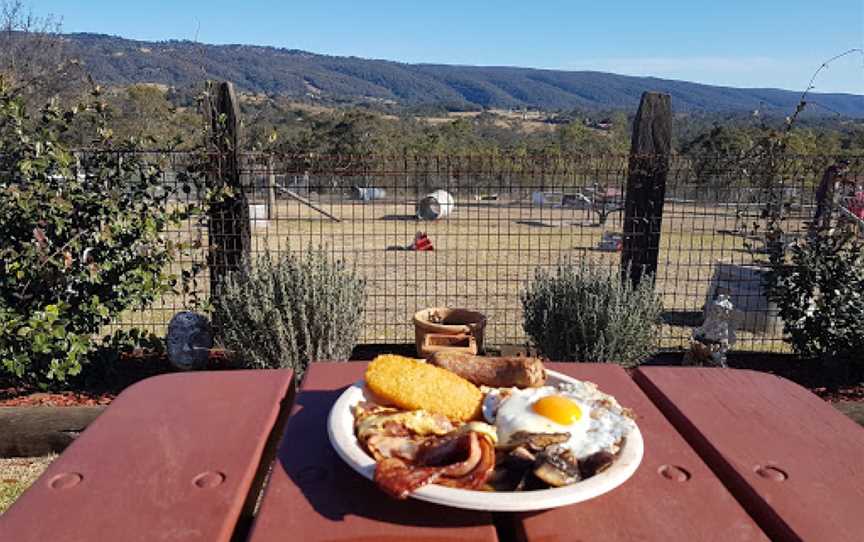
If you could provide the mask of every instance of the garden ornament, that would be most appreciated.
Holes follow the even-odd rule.
[[[174,367],[183,370],[193,370],[202,369],[206,366],[209,356],[209,352],[213,345],[213,338],[209,320],[204,316],[195,312],[183,311],[174,315],[169,323],[166,341],[169,360]]]
[[[704,323],[701,327],[694,329],[691,341],[690,349],[685,356],[685,363],[699,365],[709,364],[727,367],[727,353],[737,340],[732,321],[734,307],[728,295],[720,293],[711,303],[707,309]]]

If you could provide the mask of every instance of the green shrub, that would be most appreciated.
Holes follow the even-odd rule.
[[[806,357],[817,357],[826,360],[860,360],[864,349],[864,243],[852,233],[842,229],[815,231],[807,239],[792,246],[788,263],[775,260],[767,280],[767,291],[769,299],[777,304],[787,337],[796,353]]]
[[[169,371],[171,367],[165,355],[165,338],[145,330],[134,328],[129,329],[118,329],[103,339],[89,355],[79,374],[67,380],[67,384],[73,389],[100,390],[121,390],[139,380]]]
[[[162,234],[188,217],[192,207],[175,203],[173,190],[164,184],[160,166],[131,151],[139,149],[134,141],[115,142],[106,126],[107,109],[94,88],[93,101],[82,108],[62,109],[52,102],[33,117],[28,114],[21,99],[5,87],[0,77],[0,265],[0,367],[23,383],[48,384],[79,373],[103,326],[126,310],[141,308],[172,289],[175,278],[166,272],[181,246]],[[95,152],[75,155],[62,142],[63,135],[81,120],[88,124]]]
[[[331,262],[322,251],[309,250],[301,255],[290,253],[276,260],[268,254],[259,257],[251,268],[231,273],[220,286],[219,295],[212,299],[214,320],[218,335],[228,350],[235,352],[244,366],[251,368],[290,368],[302,374],[310,360],[347,360],[356,342],[361,328],[365,301],[365,282],[341,262]]]
[[[603,268],[581,261],[574,265],[561,263],[551,272],[539,267],[535,272],[534,279],[521,294],[524,315],[524,329],[542,355],[554,360],[571,360],[593,362],[612,362],[628,367],[638,365],[656,350],[659,320],[662,309],[661,301],[654,292],[652,278],[648,275],[635,290],[629,281],[622,281],[617,270]]]

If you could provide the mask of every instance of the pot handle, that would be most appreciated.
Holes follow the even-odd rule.
[[[479,324],[464,324],[462,334],[471,335],[471,336],[475,336],[477,328],[478,328]]]
[[[424,336],[423,345],[423,349],[432,348],[446,348],[451,347],[455,344],[465,341],[467,341],[469,346],[473,346],[476,342],[475,337],[469,333],[465,333],[457,335],[429,333]],[[432,339],[436,339],[433,345]]]

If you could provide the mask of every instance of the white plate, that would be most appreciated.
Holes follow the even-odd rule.
[[[522,492],[491,492],[460,489],[434,485],[427,485],[413,492],[411,496],[417,499],[458,508],[489,511],[525,511],[549,509],[585,501],[610,491],[625,482],[636,470],[642,459],[644,447],[640,431],[637,426],[628,436],[618,456],[608,469],[588,479],[566,487]],[[367,398],[364,393],[364,381],[360,380],[350,387],[340,396],[331,409],[328,419],[328,433],[331,444],[342,459],[356,471],[372,481],[376,463],[360,446],[354,432],[354,418],[351,407]],[[547,385],[556,385],[561,382],[571,382],[575,379],[553,371],[547,371]]]

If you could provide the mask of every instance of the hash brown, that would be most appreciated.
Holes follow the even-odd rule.
[[[365,381],[370,390],[381,399],[398,407],[409,410],[424,410],[444,415],[453,420],[468,421],[479,418],[483,395],[477,386],[450,371],[409,358],[393,355],[380,355],[370,363],[365,374]]]

